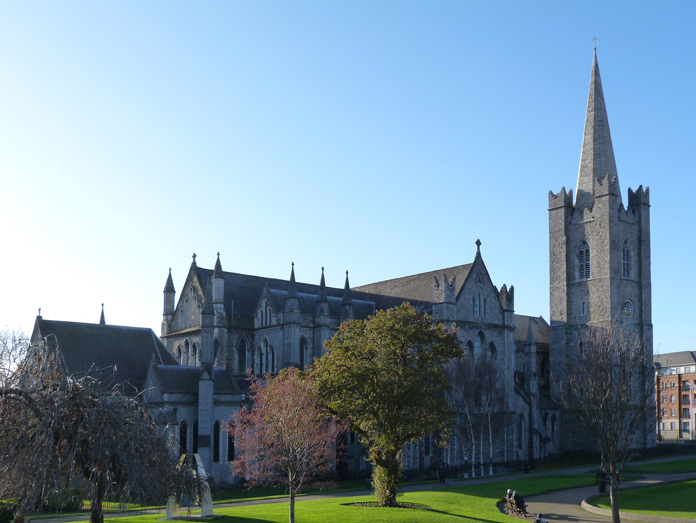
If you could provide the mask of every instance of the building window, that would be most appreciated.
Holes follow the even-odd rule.
[[[579,279],[589,279],[591,276],[590,262],[591,260],[590,248],[586,241],[582,242],[578,255],[579,263]]]
[[[182,363],[180,364],[187,366],[189,365],[189,341],[185,339],[184,348],[184,353],[182,357]]]
[[[623,244],[623,277],[626,278],[630,278],[630,249],[627,240]]]
[[[586,315],[587,314],[586,309],[586,303],[587,302],[583,301],[581,307],[581,313],[582,315]]]
[[[220,462],[220,422],[216,421],[214,425],[213,432],[213,462]]]
[[[497,350],[494,344],[491,342],[489,345],[489,353],[488,355],[491,360],[496,360],[497,358]]]
[[[191,362],[192,366],[199,366],[199,353],[196,345],[195,342],[192,346],[192,351]]]
[[[670,403],[674,403],[675,401],[675,395],[670,395]]]
[[[662,403],[667,403],[667,397],[668,396],[664,395],[662,397]]]
[[[682,390],[685,391],[689,391],[690,389],[690,384],[688,381],[684,381],[682,385]]]
[[[474,343],[474,356],[476,359],[480,358],[482,350],[482,347],[484,343],[484,337],[482,332],[479,332],[475,338]]]
[[[674,381],[673,380],[670,384],[671,389],[676,389],[676,382]]]
[[[228,427],[227,446],[227,461],[234,461],[235,447],[234,449],[235,444],[234,439],[234,426]]]
[[[689,419],[690,417],[689,408],[683,408],[682,411],[682,418]]]
[[[676,430],[676,423],[674,422],[670,422],[670,430]]]
[[[683,430],[688,432],[690,429],[690,422],[686,421],[684,421],[683,420],[682,425]]]
[[[661,386],[662,390],[667,390],[667,383],[663,381],[662,383],[661,381]]]
[[[300,362],[299,360],[300,369],[304,369],[306,365],[306,356],[307,342],[305,338],[301,338],[300,341],[300,355],[299,353]]]
[[[675,416],[675,410],[676,409],[672,408],[670,410],[670,416],[673,417]]]
[[[466,345],[465,355],[468,357],[473,357],[474,353],[474,347],[473,343],[469,340]]]
[[[181,423],[179,433],[180,455],[187,454],[187,426],[185,421]]]
[[[665,417],[667,416],[667,410],[668,409],[664,408],[662,410],[662,416]]]
[[[663,431],[668,429],[668,424],[667,422],[663,422],[661,427]]]
[[[690,404],[689,400],[689,396],[688,394],[684,394],[683,396],[682,394],[682,404],[684,405],[688,405]]]
[[[238,344],[238,354],[237,352],[238,360],[238,368],[237,372],[240,374],[246,373],[247,347],[247,342],[245,338],[241,338]]]

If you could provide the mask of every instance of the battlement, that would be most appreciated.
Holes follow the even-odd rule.
[[[566,193],[565,187],[562,187],[561,191],[555,195],[553,191],[549,191],[549,210],[564,207],[573,207],[573,190],[571,189]]]
[[[499,293],[499,300],[503,309],[507,311],[514,311],[514,286],[510,286],[509,290],[504,283]]]
[[[634,192],[629,187],[628,192],[628,208],[641,205],[650,205],[649,200],[649,186],[643,189],[642,185]]]
[[[595,180],[595,198],[599,197],[608,196],[620,196],[620,191],[618,179],[618,176],[614,175],[613,176],[608,175],[601,177],[597,177]]]
[[[437,276],[433,276],[433,303],[447,303],[454,304],[456,301],[456,276],[453,276],[451,282],[443,272],[442,277],[442,281],[438,280]]]

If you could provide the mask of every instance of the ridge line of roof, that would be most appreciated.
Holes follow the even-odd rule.
[[[364,285],[356,286],[352,287],[351,290],[359,290],[360,288],[378,284],[407,278],[411,278],[425,275],[442,273],[450,270],[474,265],[472,261],[471,263],[463,264],[446,268],[427,271],[420,273],[393,278],[376,282],[369,283]]]

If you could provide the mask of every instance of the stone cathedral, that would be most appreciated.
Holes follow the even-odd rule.
[[[583,448],[570,421],[554,401],[551,376],[563,376],[566,354],[575,347],[574,328],[583,324],[601,326],[620,319],[646,339],[646,358],[652,359],[649,206],[649,189],[628,190],[628,206],[622,202],[596,54],[593,62],[577,189],[549,194],[550,324],[542,318],[515,314],[513,285],[496,286],[484,263],[481,242],[472,243],[470,261],[462,265],[351,288],[347,271],[343,288],[326,287],[323,267],[315,284],[296,282],[294,264],[286,281],[225,271],[219,254],[212,269],[200,267],[195,256],[177,299],[171,271],[166,279],[161,334],[155,343],[144,334],[144,350],[150,359],[134,386],[143,390],[157,422],[174,428],[182,452],[198,452],[208,471],[218,483],[235,482],[228,462],[234,458],[234,441],[225,430],[227,422],[245,401],[247,368],[255,374],[273,373],[288,365],[303,368],[324,353],[323,345],[346,319],[364,319],[378,311],[407,302],[443,323],[455,322],[466,354],[478,359],[483,355],[494,360],[504,397],[492,449],[482,436],[477,448],[483,462],[506,466],[541,462],[549,456]],[[443,462],[464,466],[471,458],[465,443],[455,438],[441,450],[431,436],[404,448],[404,470],[423,470]],[[356,471],[366,466],[354,434],[347,437],[348,470]],[[67,322],[48,322],[38,317],[33,337],[47,336],[51,327],[68,329]],[[645,449],[655,445],[654,426],[647,425],[640,441]],[[70,345],[62,344],[63,351],[71,352]],[[99,328],[111,329],[103,320]],[[66,334],[64,339],[80,339]]]

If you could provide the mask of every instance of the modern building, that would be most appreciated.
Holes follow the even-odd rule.
[[[657,439],[661,441],[683,441],[696,439],[694,428],[696,411],[693,406],[696,399],[696,353],[689,351],[685,351],[654,356],[655,371]]]

